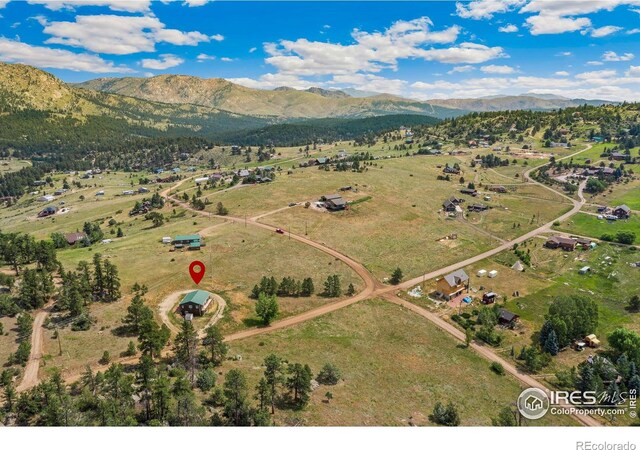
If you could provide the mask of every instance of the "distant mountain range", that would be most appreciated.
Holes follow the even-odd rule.
[[[303,91],[285,87],[269,90],[252,89],[218,78],[205,79],[193,76],[175,75],[161,75],[149,78],[100,78],[77,84],[81,88],[133,97],[153,101],[178,104],[193,104],[245,115],[267,116],[282,119],[349,118],[359,118],[393,114],[414,114],[427,115],[439,118],[459,116],[468,111],[439,106],[384,94],[366,97],[353,97],[343,91],[312,88]]]
[[[479,98],[457,99],[432,99],[425,102],[443,107],[459,109],[470,111],[482,112],[512,110],[546,110],[561,109],[580,106],[586,104],[594,106],[599,106],[605,104],[612,104],[612,102],[601,100],[571,99],[549,94],[525,94],[514,96],[495,96]]]

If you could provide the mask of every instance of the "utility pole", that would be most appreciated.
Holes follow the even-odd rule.
[[[305,236],[308,235],[307,222],[306,220],[305,223]]]

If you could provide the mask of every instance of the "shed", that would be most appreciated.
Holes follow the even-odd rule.
[[[511,266],[511,269],[522,272],[523,270],[524,272],[524,268],[520,260],[517,260],[515,264]]]
[[[163,237],[162,239],[162,243],[165,244],[170,244],[172,242],[172,238],[170,237]]]
[[[487,270],[482,269],[478,271],[477,274],[478,277],[482,277],[486,276],[487,272]]]
[[[517,322],[519,320],[519,316],[505,309],[500,309],[499,312],[498,321],[501,325],[514,326]]]
[[[488,273],[488,277],[491,278],[495,278],[497,276],[498,272],[496,270],[492,270]]]
[[[587,345],[592,348],[596,348],[600,346],[600,342],[596,335],[595,334],[591,334],[587,336],[586,336],[584,340]]]
[[[579,274],[584,275],[590,272],[591,270],[592,269],[588,266],[585,266],[580,269],[579,270]]]

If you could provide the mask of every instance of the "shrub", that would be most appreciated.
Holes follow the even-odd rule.
[[[503,366],[498,362],[492,362],[490,366],[490,369],[497,374],[503,376],[501,375],[505,375],[505,370]]]
[[[341,374],[339,369],[334,365],[330,363],[326,363],[318,374],[316,378],[316,382],[326,385],[333,385],[337,384],[340,378]]]

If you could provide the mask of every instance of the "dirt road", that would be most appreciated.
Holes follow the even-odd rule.
[[[50,305],[37,312],[34,318],[32,335],[31,336],[31,351],[25,368],[24,375],[16,390],[21,392],[36,386],[39,382],[38,373],[41,359],[43,355],[43,345],[44,333],[43,326],[44,322],[51,310],[52,306]]]

